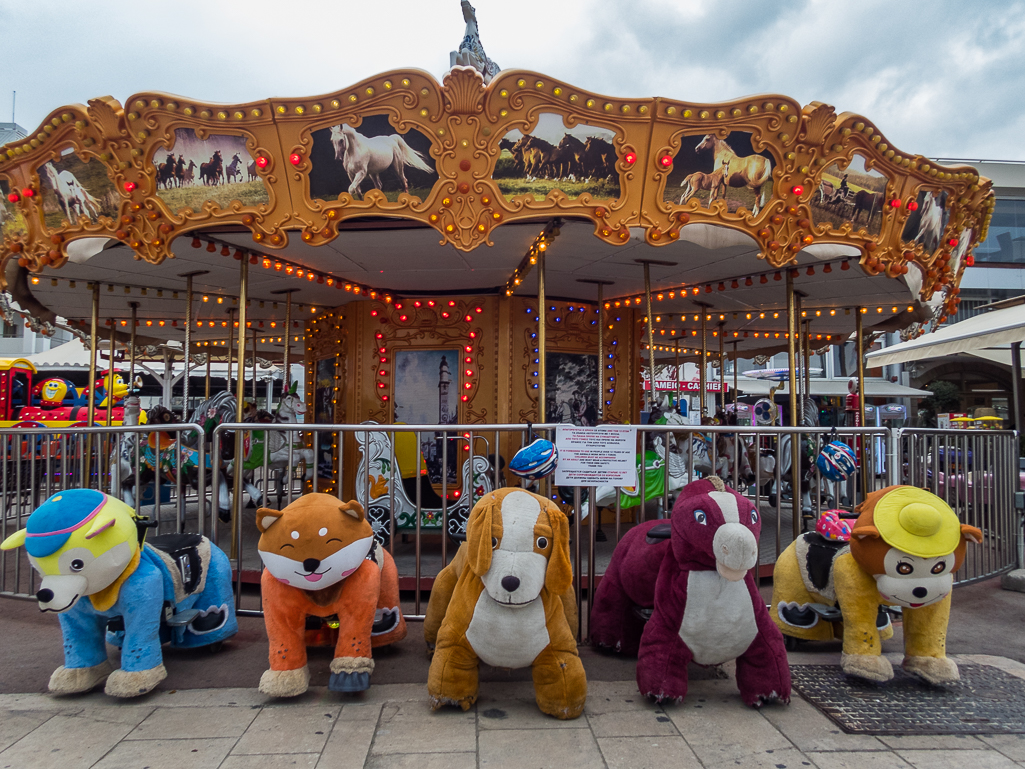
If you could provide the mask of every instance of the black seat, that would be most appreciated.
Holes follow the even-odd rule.
[[[203,539],[202,535],[191,533],[161,535],[147,538],[146,542],[154,548],[168,555],[176,564],[180,573],[185,593],[190,596],[201,582],[203,568],[198,550],[199,546]]]
[[[649,544],[657,544],[671,538],[671,525],[668,521],[652,527],[646,534],[646,542]]]

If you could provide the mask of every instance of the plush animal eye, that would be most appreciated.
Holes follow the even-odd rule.
[[[543,550],[547,548],[549,543],[547,538],[543,536],[537,538],[536,544],[538,548]]]
[[[496,537],[492,537],[491,542],[493,550],[498,548],[499,541]]]
[[[702,525],[706,525],[706,515],[703,511],[699,510],[695,510],[694,515],[696,522]]]
[[[904,561],[900,561],[896,566],[896,570],[899,574],[903,575],[907,575],[911,574],[914,570],[913,566],[909,563]]]
[[[757,524],[758,520],[758,516],[756,511],[752,508],[750,515],[752,525],[753,525]]]
[[[74,559],[70,565],[71,570],[77,572],[82,570],[85,566],[84,562],[80,559]]]
[[[931,572],[934,574],[940,574],[944,572],[946,566],[945,561],[939,561],[932,567]]]

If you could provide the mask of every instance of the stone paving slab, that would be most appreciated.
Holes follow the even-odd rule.
[[[97,692],[63,699],[39,694],[0,694],[0,769],[181,769],[526,769],[735,769],[941,769],[1009,769],[1025,766],[1025,735],[871,737],[846,734],[796,693],[790,706],[771,705],[757,711],[742,705],[731,673],[729,679],[693,680],[684,702],[657,706],[639,695],[631,681],[592,683],[584,715],[573,721],[557,721],[537,711],[530,682],[485,683],[477,704],[466,712],[453,708],[431,711],[423,685],[378,685],[361,695],[343,697],[318,686],[292,701],[273,700],[247,688],[158,692],[124,703]],[[975,655],[958,659],[991,665],[1025,678],[1025,663]]]

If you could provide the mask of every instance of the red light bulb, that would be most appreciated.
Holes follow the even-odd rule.
[[[912,212],[917,210],[918,208],[918,204],[916,201],[912,200],[913,201],[909,201],[907,205],[907,209]]]
[[[13,203],[19,202],[20,198],[17,192],[11,192],[8,196],[8,200]]]
[[[896,209],[901,208],[902,202],[899,198],[895,198],[890,201],[890,205],[892,208]]]
[[[299,165],[302,161],[302,156],[297,153],[292,153],[289,158],[291,163],[294,165]]]
[[[31,187],[27,187],[22,189],[22,195],[27,198],[35,197],[35,192]]]
[[[667,155],[661,157],[659,163],[664,167],[668,168],[672,164],[673,160],[671,156]]]
[[[133,182],[129,181],[124,183],[124,189],[130,193],[136,189],[137,185]]]
[[[624,157],[624,161],[628,164],[634,164],[637,158],[636,154],[632,152],[627,152]]]
[[[264,156],[260,156],[255,159],[256,166],[261,169],[265,169],[269,164],[269,158]]]
[[[792,187],[792,194],[799,196],[804,193],[804,187],[800,185],[796,185]]]

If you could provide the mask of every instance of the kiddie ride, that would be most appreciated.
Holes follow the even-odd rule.
[[[47,378],[33,385],[33,379],[37,369],[26,359],[0,360],[0,427],[11,427],[31,429],[46,427],[69,427],[88,425],[88,388],[79,389],[68,380],[54,377]],[[124,420],[124,398],[132,389],[118,370],[108,370],[95,384],[94,424],[106,424],[109,408],[111,425],[122,425]],[[140,423],[145,423],[145,413],[139,416]],[[141,381],[137,379],[134,390],[141,386]]]

